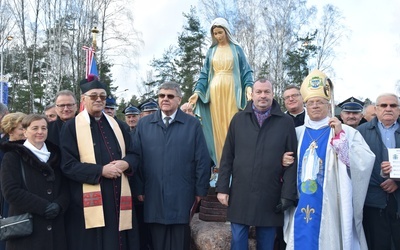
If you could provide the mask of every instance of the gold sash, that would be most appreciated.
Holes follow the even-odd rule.
[[[83,186],[83,201],[85,224],[86,229],[101,227],[105,226],[102,197],[100,184],[93,185],[84,183]],[[85,163],[91,163],[96,164],[94,149],[94,147],[88,146],[88,142],[92,143],[93,141],[90,126],[90,120],[89,115],[85,109],[77,115],[75,121],[77,142],[80,158],[80,162]],[[128,180],[128,179],[124,173],[121,177],[121,188],[120,207],[119,230],[120,231],[132,229],[132,198]],[[114,132],[120,146],[122,153],[121,158],[125,157],[125,150],[126,152],[125,143],[121,130],[115,119],[105,114],[104,114]]]

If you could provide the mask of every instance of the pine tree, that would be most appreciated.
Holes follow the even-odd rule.
[[[148,86],[155,88],[164,81],[174,81],[181,85],[182,90],[184,94],[182,103],[186,102],[192,93],[193,87],[197,79],[197,77],[201,69],[205,56],[203,52],[203,46],[205,42],[206,33],[203,28],[202,28],[194,7],[192,7],[189,13],[183,13],[183,16],[187,19],[187,23],[183,26],[183,30],[178,37],[178,47],[171,46],[166,50],[161,58],[157,59],[153,59],[150,65],[153,67],[155,74],[155,78],[143,83],[148,90]]]
[[[302,45],[300,47],[287,52],[287,58],[283,64],[287,73],[288,79],[289,77],[288,84],[300,86],[304,78],[308,76],[310,65],[308,65],[309,59],[313,58],[316,55],[318,48],[317,46],[312,44],[315,39],[317,32],[316,30],[313,34],[309,35],[309,34],[304,38],[297,38],[298,43]]]
[[[205,43],[206,33],[202,28],[199,19],[196,14],[196,10],[193,6],[188,14],[183,14],[187,21],[187,25],[183,27],[184,31],[180,34],[178,38],[179,50],[179,60],[176,60],[176,64],[178,67],[178,78],[180,82],[183,93],[184,93],[183,102],[186,102],[192,93],[194,84],[197,80],[200,71],[205,57],[204,53],[202,53],[203,44]]]

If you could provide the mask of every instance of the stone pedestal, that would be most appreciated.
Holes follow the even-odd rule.
[[[191,250],[230,250],[231,233],[230,222],[217,222],[203,221],[199,219],[199,214],[195,214],[190,224],[191,228]],[[252,227],[250,227],[249,240],[249,250],[256,250],[255,229]]]

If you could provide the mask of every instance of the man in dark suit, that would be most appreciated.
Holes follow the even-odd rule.
[[[190,230],[189,226],[190,216],[190,210],[195,200],[199,201],[208,192],[210,173],[210,160],[204,135],[199,121],[194,117],[186,114],[178,108],[182,98],[182,93],[178,84],[173,82],[166,82],[160,86],[158,94],[158,102],[160,109],[152,114],[141,118],[138,123],[133,140],[134,150],[143,174],[144,192],[144,221],[149,224],[154,250],[190,249]]]

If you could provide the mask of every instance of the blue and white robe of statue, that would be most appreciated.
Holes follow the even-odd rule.
[[[315,128],[308,127],[307,121],[304,126],[296,128],[299,143],[298,148],[298,188],[299,202],[297,207],[285,212],[284,236],[288,249],[312,250],[367,249],[365,237],[362,225],[362,210],[375,157],[358,131],[346,125],[341,125],[344,131],[331,144],[333,132],[327,125],[330,118],[326,118],[326,125]],[[311,142],[318,138],[316,147]],[[334,145],[341,143],[340,147]]]

